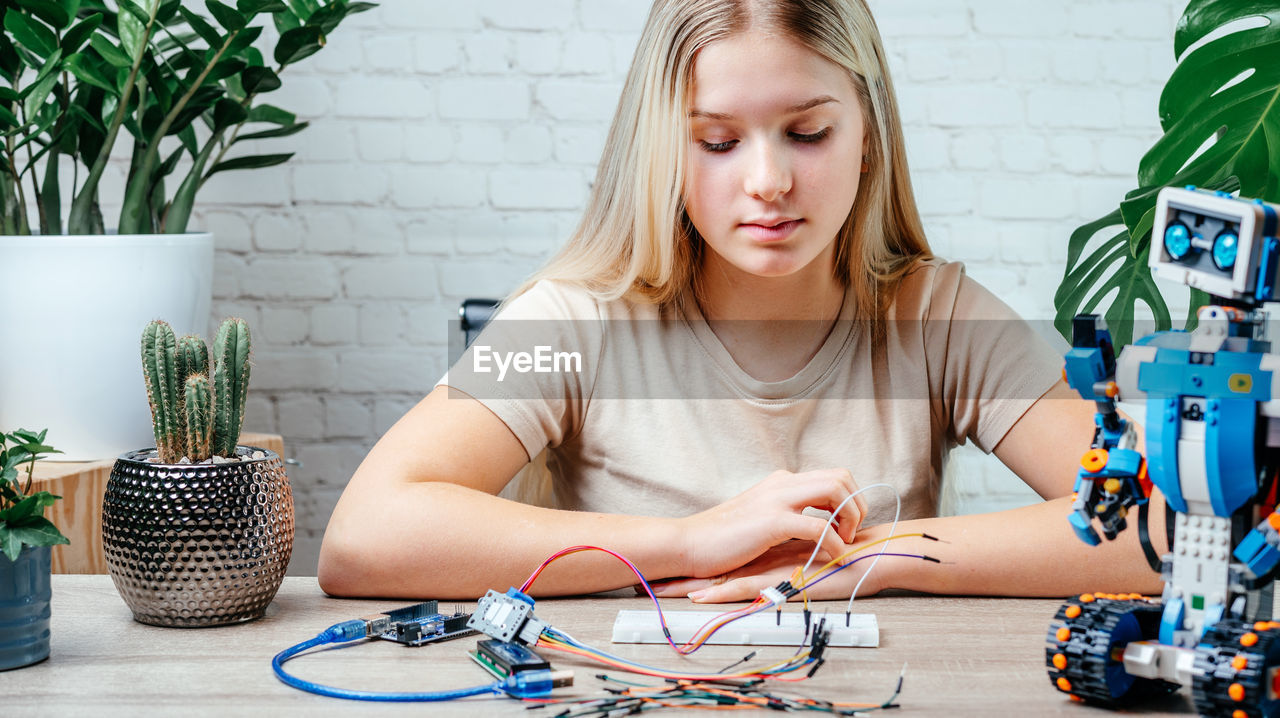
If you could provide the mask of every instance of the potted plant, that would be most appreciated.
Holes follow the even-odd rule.
[[[178,341],[168,323],[153,320],[144,330],[141,351],[156,447],[126,453],[115,461],[103,502],[103,543],[109,571],[117,588],[138,621],[161,626],[200,627],[237,623],[261,617],[281,584],[291,555],[294,526],[292,495],[281,457],[271,451],[238,444],[250,373],[250,333],[243,319],[226,319],[215,338],[212,371],[207,346],[198,336],[188,335]]]
[[[1118,350],[1132,340],[1137,304],[1145,304],[1153,316],[1156,331],[1173,326],[1168,306],[1147,267],[1158,191],[1165,186],[1194,185],[1280,203],[1280,140],[1274,132],[1280,121],[1280,64],[1275,63],[1275,49],[1280,40],[1280,6],[1248,0],[1191,0],[1177,24],[1173,47],[1179,62],[1159,97],[1159,116],[1164,134],[1139,162],[1138,187],[1127,194],[1116,210],[1077,229],[1070,237],[1064,277],[1055,296],[1055,326],[1070,342],[1071,320],[1076,313],[1098,312],[1105,316]],[[1206,303],[1207,294],[1191,288],[1186,329],[1194,327],[1197,308]]]
[[[47,429],[38,433],[22,430],[0,435],[0,670],[17,668],[44,660],[50,653],[51,546],[70,542],[43,514],[59,497],[46,491],[32,492],[34,463],[46,455],[59,452],[44,443]],[[26,464],[26,484],[21,481],[20,468]]]
[[[203,14],[181,0],[27,0],[0,4],[0,236],[0,263],[7,271],[0,288],[0,306],[17,306],[38,295],[45,310],[38,316],[9,316],[6,329],[25,338],[24,351],[0,354],[0,427],[19,414],[52,428],[69,461],[111,457],[146,441],[146,407],[128,387],[135,373],[131,342],[121,340],[153,316],[169,316],[181,331],[204,331],[212,293],[213,236],[188,230],[196,195],[204,185],[225,171],[270,167],[285,162],[291,154],[246,154],[252,144],[292,135],[307,128],[294,114],[263,100],[281,86],[285,71],[319,50],[344,19],[374,5],[346,0],[206,0]],[[106,179],[114,164],[124,171],[122,195],[106,196]],[[113,151],[123,143],[129,152],[112,163]]]

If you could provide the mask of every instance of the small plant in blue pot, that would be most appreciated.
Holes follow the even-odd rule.
[[[46,491],[32,492],[34,463],[46,455],[60,452],[44,443],[47,430],[36,432],[19,430],[9,434],[0,434],[0,670],[18,668],[44,660],[50,653],[51,549],[53,545],[70,543],[44,515],[45,510],[60,498]],[[25,466],[25,483],[20,474]]]

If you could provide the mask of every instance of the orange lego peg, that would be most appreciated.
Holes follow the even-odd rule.
[[[1102,470],[1106,466],[1108,455],[1106,449],[1091,449],[1082,456],[1081,463],[1082,467],[1087,471],[1091,473],[1096,473]]]

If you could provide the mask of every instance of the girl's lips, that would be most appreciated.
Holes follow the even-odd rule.
[[[801,218],[787,221],[771,226],[744,223],[739,226],[755,239],[761,242],[773,242],[787,238],[798,228],[803,221]]]

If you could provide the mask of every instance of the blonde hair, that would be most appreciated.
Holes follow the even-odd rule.
[[[859,96],[867,133],[867,171],[859,184],[853,210],[839,233],[835,257],[835,278],[851,288],[857,316],[880,322],[898,282],[916,260],[931,256],[910,184],[900,119],[878,30],[864,0],[655,0],[645,25],[613,120],[583,218],[566,245],[511,296],[517,296],[542,279],[553,279],[581,285],[602,301],[621,298],[666,306],[674,303],[693,282],[703,243],[686,215],[681,195],[689,134],[690,85],[697,52],[712,42],[749,29],[763,29],[787,36],[849,72]]]

